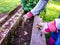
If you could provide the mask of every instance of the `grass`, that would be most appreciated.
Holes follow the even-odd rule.
[[[47,4],[46,9],[46,16],[44,21],[48,21],[47,22],[51,21],[56,18],[57,18],[60,13],[60,2],[52,1],[51,1]]]
[[[19,0],[0,0],[0,13],[2,13],[10,11],[19,4]]]

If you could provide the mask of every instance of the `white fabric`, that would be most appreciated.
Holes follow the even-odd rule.
[[[49,33],[44,30],[47,28],[48,28],[47,22],[43,22],[45,23],[39,23],[39,25],[43,26],[39,28],[41,29],[41,31],[45,33]]]
[[[57,29],[60,29],[60,19],[55,19]]]
[[[49,33],[44,30],[47,28],[48,28],[47,22],[45,22],[45,24],[44,22],[42,26],[43,26],[42,32],[47,33]]]
[[[31,12],[33,15],[33,16],[39,13],[39,12],[47,3],[47,1],[43,0],[39,0],[39,1],[35,7],[31,10]]]

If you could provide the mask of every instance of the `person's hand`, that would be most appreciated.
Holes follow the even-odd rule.
[[[24,15],[22,19],[23,19],[24,22],[26,22],[26,21],[29,17],[26,15]]]
[[[43,28],[41,31],[45,33],[47,33],[51,32],[48,26],[48,23],[46,21],[45,23],[41,23],[41,24]]]
[[[37,29],[45,33],[51,32],[50,31],[48,28],[47,22],[44,23],[40,23],[36,25],[38,26],[35,27],[39,28]]]
[[[26,20],[32,17],[34,15],[30,12],[26,13],[28,14],[23,15],[23,21],[26,22]]]
[[[42,32],[46,33],[53,32],[57,31],[55,22],[54,21],[50,22],[46,23],[48,22],[42,23],[37,24],[41,26],[40,28]],[[42,27],[42,28],[41,29],[41,27]]]

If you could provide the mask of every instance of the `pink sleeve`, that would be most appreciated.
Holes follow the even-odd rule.
[[[48,22],[47,26],[48,24],[48,28],[44,30],[53,32],[57,31],[55,19],[54,21]]]
[[[30,12],[29,12],[25,15],[29,16],[27,17],[30,18],[34,15]]]

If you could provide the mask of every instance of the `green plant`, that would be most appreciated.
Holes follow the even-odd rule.
[[[46,5],[46,12],[45,16],[43,11],[42,14],[39,16],[43,18],[43,22],[44,21],[48,22],[53,20],[58,17],[58,16],[60,13],[60,6],[59,2],[51,1]],[[55,5],[55,3],[56,3],[56,4]]]
[[[21,0],[22,6],[23,9],[27,12],[31,10],[32,8],[33,10],[33,7],[37,4],[38,0],[27,0],[29,1],[25,0]]]

